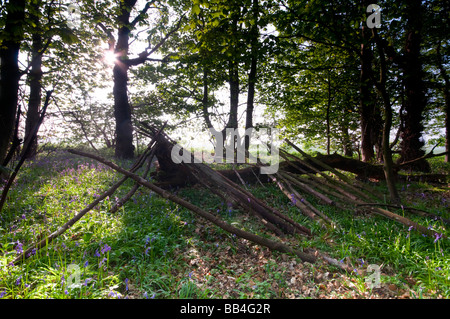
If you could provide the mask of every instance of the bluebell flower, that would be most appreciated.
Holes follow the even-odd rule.
[[[6,295],[6,291],[4,291],[0,293],[0,298],[2,298]]]
[[[436,233],[435,234],[435,238],[434,243],[436,243],[441,237],[442,239],[442,234]]]
[[[102,247],[101,252],[103,254],[111,250],[111,247],[106,244]]]
[[[15,248],[17,254],[21,254],[23,251],[23,244],[19,242],[17,242],[17,244]]]
[[[128,283],[129,279],[127,278],[125,279],[126,289],[125,287],[126,291],[128,291],[129,288]]]

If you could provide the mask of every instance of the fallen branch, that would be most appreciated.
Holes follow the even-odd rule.
[[[303,252],[297,249],[294,249],[282,243],[259,236],[237,228],[227,223],[215,216],[207,212],[193,204],[187,201],[182,199],[171,193],[147,181],[141,177],[126,170],[113,163],[98,156],[74,150],[70,150],[71,153],[87,157],[94,159],[131,178],[143,186],[153,191],[163,197],[186,208],[214,224],[224,230],[235,235],[253,242],[260,245],[267,247],[272,250],[276,250],[285,253],[293,254],[299,257],[303,261],[313,263],[318,259],[314,256]]]
[[[425,217],[431,218],[436,220],[440,220],[448,224],[450,224],[450,220],[434,214],[428,212],[424,210],[416,209],[418,208],[409,207],[401,205],[388,204],[380,203],[366,203],[362,204],[357,204],[357,206],[381,206],[395,208],[404,210],[409,211],[418,215]]]
[[[372,196],[373,198],[380,199],[382,198],[381,194],[378,194],[378,192],[372,188],[369,189],[367,185],[355,179],[355,182],[359,189],[352,185],[352,181],[350,181],[348,177],[343,174],[332,167],[313,157],[303,151],[291,142],[286,139],[286,142],[296,150],[299,152],[309,160],[322,167],[326,170],[331,172],[337,176],[345,183],[354,191],[360,196],[368,199]],[[371,195],[370,196],[362,191],[360,189],[361,189],[367,192]]]

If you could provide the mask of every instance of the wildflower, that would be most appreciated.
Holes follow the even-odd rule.
[[[145,299],[148,299],[147,291],[146,293],[145,291],[143,295]]]
[[[19,276],[16,280],[15,284],[16,286],[20,285],[22,276]]]
[[[87,260],[84,264],[84,267],[86,267],[90,264],[89,263]]]
[[[0,298],[2,298],[6,295],[6,291],[2,291],[4,292],[0,293]]]
[[[109,298],[110,297],[116,297],[117,295],[115,292],[111,291],[108,293]]]
[[[128,291],[129,288],[128,283],[129,279],[127,278],[125,279],[126,289],[125,287],[126,291]]]
[[[83,285],[86,286],[87,286],[87,285],[91,280],[92,282],[92,278],[89,278],[85,279],[85,281]]]
[[[64,292],[67,296],[69,294],[67,290],[64,291]]]
[[[145,250],[144,254],[145,252],[145,255],[148,255],[148,251],[152,248],[150,247],[149,247]]]
[[[433,234],[435,235],[435,238],[434,243],[436,243],[441,237],[442,239],[442,234],[437,233]]]
[[[27,257],[28,255],[28,257],[32,256],[36,254],[36,248],[33,248],[30,253],[28,253]]]
[[[17,253],[17,254],[21,254],[23,251],[23,244],[19,242],[17,242],[17,247],[16,245],[15,249]]]
[[[106,244],[102,247],[101,252],[103,254],[111,250],[111,247]]]
[[[94,255],[94,256],[99,257],[101,256],[99,252],[98,251],[97,249]]]

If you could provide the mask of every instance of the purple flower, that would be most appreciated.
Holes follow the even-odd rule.
[[[94,255],[94,256],[99,257],[101,256],[99,252],[98,251],[97,249]]]
[[[111,247],[106,244],[102,247],[101,252],[103,254],[111,250]]]
[[[15,249],[17,253],[17,254],[21,254],[23,251],[23,244],[19,242],[17,242],[17,247],[16,245]]]
[[[0,293],[0,298],[2,298],[6,295],[6,291],[2,291],[4,292]]]
[[[16,286],[20,285],[22,276],[19,276],[16,280],[15,284]]]
[[[103,258],[99,264],[99,268],[100,267],[104,264],[103,263],[107,261],[107,258],[105,258],[107,257]]]
[[[434,243],[436,243],[441,237],[442,239],[442,234],[437,233],[433,234],[435,235],[435,238]]]
[[[108,293],[108,296],[111,297],[115,297],[118,295],[114,292],[112,291]]]
[[[87,286],[87,285],[91,280],[92,282],[92,278],[87,278],[84,283],[84,284],[82,285]]]
[[[84,264],[84,267],[86,267],[90,264],[89,263],[87,260]]]
[[[33,248],[31,252],[29,254],[28,252],[28,257],[32,256],[36,254],[36,248]]]
[[[125,279],[126,289],[125,287],[126,291],[128,291],[129,288],[128,283],[129,279],[127,278]]]

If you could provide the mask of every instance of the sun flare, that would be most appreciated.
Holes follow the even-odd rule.
[[[103,60],[106,64],[111,66],[115,64],[116,58],[117,58],[115,52],[111,50],[106,50],[104,53]]]

